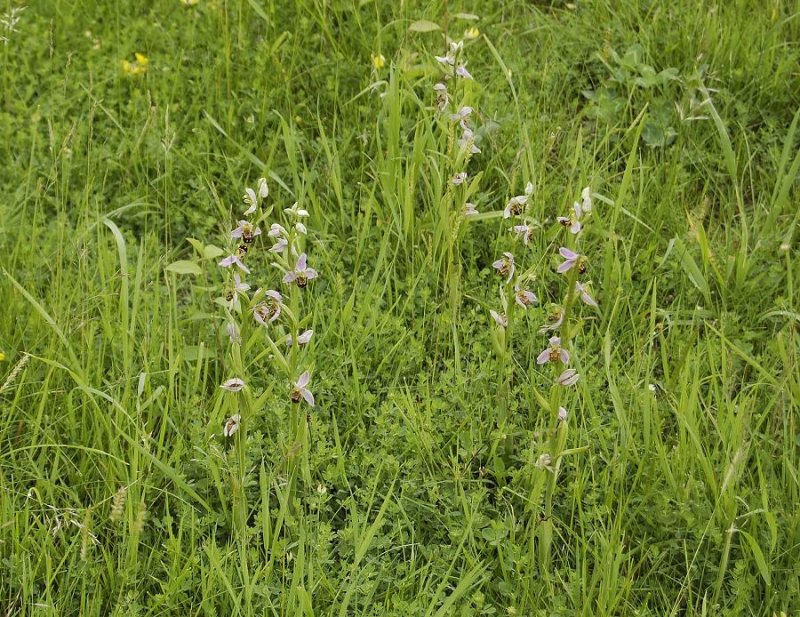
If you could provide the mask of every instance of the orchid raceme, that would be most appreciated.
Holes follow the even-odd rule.
[[[515,272],[515,266],[514,255],[509,252],[504,252],[503,257],[493,262],[493,266],[499,275],[506,278],[506,283],[510,282]]]
[[[537,358],[537,364],[541,365],[550,362],[556,362],[560,361],[563,364],[569,364],[570,356],[567,350],[561,347],[561,337],[551,337],[549,340],[549,346],[541,352]]]
[[[307,387],[310,381],[310,375],[308,371],[304,371],[299,377],[294,384],[294,385],[291,395],[292,402],[299,403],[301,399],[306,401],[311,407],[315,407],[315,400],[313,395]]]

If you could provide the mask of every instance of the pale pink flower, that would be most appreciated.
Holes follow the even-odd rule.
[[[506,314],[496,312],[495,310],[491,309],[490,314],[493,319],[497,325],[503,328],[506,328],[508,324],[508,320]]]
[[[231,235],[232,238],[241,238],[244,242],[249,243],[253,242],[256,236],[258,236],[262,233],[260,229],[256,227],[254,228],[252,224],[245,220],[240,220],[239,225],[236,229],[232,230]]]
[[[284,251],[288,246],[288,240],[285,238],[279,238],[275,244],[269,249],[269,252],[276,253],[280,253]]]
[[[575,286],[575,290],[580,296],[582,301],[586,304],[592,307],[597,308],[598,304],[596,300],[589,294],[588,287],[589,283],[582,284],[576,280]]]
[[[310,375],[308,371],[304,371],[299,377],[295,383],[291,395],[292,402],[299,403],[302,397],[312,408],[315,406],[315,400],[313,395],[307,387],[310,381]]]
[[[474,203],[466,202],[464,208],[464,216],[473,216],[479,214],[477,208]]]
[[[582,190],[581,195],[581,201],[582,212],[589,214],[592,210],[592,195],[591,188],[587,186]]]
[[[567,410],[563,407],[559,407],[558,413],[558,417],[559,421],[564,422],[566,422],[568,418],[568,414]]]
[[[467,172],[460,172],[456,174],[451,178],[452,184],[457,186],[463,184],[467,180],[468,176]]]
[[[499,275],[506,277],[506,283],[510,282],[514,274],[515,268],[514,257],[512,253],[508,252],[503,252],[504,257],[493,262],[493,266]]]
[[[265,300],[256,304],[253,310],[254,319],[261,325],[266,326],[279,318],[282,306],[282,295],[278,292],[274,290],[267,290],[263,293],[266,297]],[[260,295],[257,291],[256,296]]]
[[[472,154],[476,154],[482,151],[475,145],[474,132],[470,129],[465,127],[463,131],[463,135],[458,141],[459,148],[463,150],[468,150]]]
[[[302,253],[299,257],[294,269],[286,273],[283,279],[283,283],[290,283],[295,282],[300,288],[304,288],[310,280],[312,280],[318,276],[318,273],[315,269],[307,267],[307,258],[306,253]]]
[[[573,212],[567,217],[561,216],[557,217],[558,222],[563,226],[568,228],[573,235],[577,234],[581,231],[582,227],[580,220],[582,216],[582,206],[576,202],[573,205]]]
[[[250,273],[249,269],[242,261],[238,254],[234,253],[229,256],[221,260],[218,265],[226,268],[235,265],[245,272]]]
[[[458,65],[455,72],[457,76],[469,80],[473,80],[472,76],[466,68],[465,63]]]
[[[561,341],[560,337],[551,337],[549,340],[549,346],[538,355],[537,360],[537,364],[541,365],[546,363],[559,361],[564,364],[568,364],[570,357],[568,352],[561,347]]]
[[[303,345],[307,344],[311,341],[313,334],[313,330],[306,330],[306,331],[297,336],[297,345]],[[291,335],[287,335],[286,344],[290,346],[292,345],[293,339]]]
[[[227,420],[223,429],[223,435],[227,438],[231,437],[238,431],[240,424],[241,418],[239,414],[235,414]]]
[[[533,230],[530,226],[526,225],[517,225],[512,228],[512,231],[516,233],[526,246],[529,244],[530,239]]]
[[[581,255],[572,251],[565,247],[560,247],[559,252],[561,256],[566,260],[560,264],[556,270],[560,273],[566,273],[581,262]]]
[[[220,388],[232,392],[239,392],[245,387],[245,383],[242,379],[238,378],[232,378],[227,380],[221,384]]]
[[[504,210],[504,218],[509,218],[512,216],[518,216],[524,213],[526,205],[533,192],[533,186],[531,182],[526,183],[525,193],[522,195],[518,195],[511,198],[508,202]]]
[[[515,287],[515,301],[524,309],[538,302],[538,298],[533,292],[520,288],[519,283]]]
[[[309,217],[309,213],[306,209],[299,208],[298,203],[299,202],[295,202],[291,208],[283,209],[286,213],[297,218],[305,217]]]
[[[579,379],[579,375],[575,369],[570,368],[563,371],[559,376],[557,380],[558,383],[563,386],[572,386],[576,384]]]

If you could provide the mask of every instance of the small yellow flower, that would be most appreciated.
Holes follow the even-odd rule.
[[[464,32],[464,38],[472,40],[478,38],[480,34],[479,28],[473,26],[469,28]]]
[[[137,52],[135,55],[135,59],[133,62],[126,60],[122,60],[122,67],[124,72],[130,75],[140,75],[146,72],[149,60],[145,55]]]
[[[4,352],[0,351],[0,361],[4,361],[6,358]]]
[[[199,0],[181,0],[181,3],[185,6],[189,7],[197,5],[199,2]]]
[[[374,55],[374,53],[371,57],[373,67],[377,70],[383,69],[386,64],[386,60],[383,54]]]

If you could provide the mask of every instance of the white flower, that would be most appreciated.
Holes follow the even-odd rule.
[[[503,257],[493,262],[493,266],[500,276],[506,277],[506,283],[510,282],[513,276],[515,269],[514,257],[512,253],[508,252],[504,252]]]
[[[300,376],[295,383],[291,395],[292,402],[299,403],[302,397],[312,408],[315,406],[315,400],[313,395],[307,387],[307,386],[310,381],[310,375],[308,371],[304,371]]]
[[[524,213],[525,207],[533,192],[533,185],[529,181],[526,185],[525,192],[523,195],[518,195],[511,198],[508,202],[504,210],[504,218],[509,218],[512,216],[518,216]]]
[[[240,414],[236,414],[227,420],[227,421],[223,429],[223,434],[226,438],[231,437],[238,431],[241,419]]]
[[[307,330],[301,334],[297,338],[297,345],[303,345],[307,344],[311,341],[313,334],[313,330]],[[291,335],[288,335],[286,341],[287,345],[291,346],[293,342],[293,339]]]
[[[558,413],[558,417],[559,421],[564,422],[566,422],[568,418],[568,414],[567,410],[563,407],[559,407]]]
[[[464,208],[464,216],[473,216],[479,214],[478,210],[474,203],[466,202]]]
[[[308,281],[315,279],[318,275],[318,273],[315,269],[307,267],[307,258],[306,253],[302,253],[298,258],[297,262],[294,269],[286,273],[283,279],[283,283],[289,283],[296,282],[299,288],[303,288],[307,285]]]
[[[268,237],[272,238],[283,237],[288,237],[288,232],[284,227],[277,223],[271,224],[269,232],[267,233]]]
[[[307,234],[307,230],[306,226],[302,223],[298,221],[295,225],[295,229],[301,234],[305,235]]]
[[[451,178],[452,184],[456,186],[463,184],[467,179],[469,175],[465,172],[460,172],[456,174]]]
[[[308,211],[304,209],[298,209],[298,202],[295,202],[291,208],[284,209],[284,212],[292,216],[298,217],[308,217],[309,215]]]
[[[557,380],[558,383],[563,386],[571,386],[576,384],[580,376],[575,369],[570,368],[563,371],[559,376]]]
[[[266,179],[261,177],[258,181],[258,193],[261,199],[265,199],[269,196],[269,191]]]
[[[235,252],[229,256],[221,260],[218,265],[226,268],[235,265],[245,272],[250,273],[249,269],[241,260],[239,256]]]
[[[245,192],[243,199],[245,203],[248,207],[243,214],[247,216],[255,212],[259,204],[259,200],[254,190],[248,187]]]
[[[491,308],[490,314],[493,319],[497,325],[503,328],[507,327],[508,323],[507,315],[499,313],[492,309]]]
[[[592,195],[591,188],[587,186],[582,190],[581,195],[581,199],[582,201],[581,206],[584,213],[590,213],[592,210]]]
[[[226,391],[235,392],[241,391],[245,386],[245,382],[239,378],[232,378],[225,381],[220,387]]]
[[[288,244],[288,240],[285,238],[279,238],[277,242],[269,249],[269,252],[278,253],[282,252],[283,250],[287,248]]]
[[[521,238],[526,247],[529,243],[532,232],[532,228],[527,225],[515,225],[511,230],[517,234],[519,238]]]

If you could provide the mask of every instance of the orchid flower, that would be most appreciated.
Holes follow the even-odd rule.
[[[235,414],[227,420],[223,429],[223,435],[227,438],[232,437],[238,430],[240,425],[241,417],[239,414]]]
[[[496,323],[496,324],[502,328],[506,328],[508,325],[508,320],[507,315],[503,313],[499,313],[491,308],[490,314],[493,319]]]
[[[261,229],[253,226],[251,223],[245,220],[240,220],[237,228],[231,231],[231,237],[235,239],[240,238],[246,243],[252,243],[255,239],[255,237],[261,235]]]
[[[243,263],[240,257],[237,253],[234,253],[229,256],[221,260],[218,264],[219,266],[227,268],[235,265],[240,268],[244,272],[249,274],[250,272],[249,268]]]
[[[563,371],[559,376],[557,380],[558,383],[563,386],[571,386],[576,384],[580,376],[575,369],[570,368]]]
[[[580,296],[582,301],[586,304],[592,307],[597,308],[598,304],[596,300],[590,295],[587,288],[590,283],[582,284],[576,280],[575,286],[575,290]]]
[[[226,329],[229,339],[232,344],[234,343],[241,344],[242,340],[237,324],[233,321],[229,321],[226,326]]]
[[[307,258],[306,253],[302,253],[298,258],[297,262],[293,270],[287,272],[283,279],[283,283],[289,283],[296,282],[299,288],[303,288],[307,285],[308,281],[312,280],[318,276],[318,273],[315,269],[307,267]]]
[[[478,210],[474,203],[467,202],[464,206],[464,216],[473,216],[479,214]]]
[[[472,107],[468,106],[462,106],[456,113],[450,114],[449,119],[455,122],[459,122],[462,128],[467,128],[466,124],[466,120],[470,115],[474,111]]]
[[[515,287],[515,300],[523,309],[527,309],[529,305],[530,306],[538,302],[538,298],[533,292],[520,288],[519,282]]]
[[[298,202],[295,202],[291,208],[284,209],[284,212],[292,216],[299,217],[297,218],[304,217],[308,217],[309,215],[308,211],[304,209],[298,208]]]
[[[526,205],[533,192],[533,186],[531,182],[527,182],[524,195],[518,195],[511,198],[508,202],[504,210],[503,218],[509,218],[512,216],[518,216],[523,214]]]
[[[560,264],[556,270],[560,273],[566,273],[574,267],[577,266],[579,271],[585,271],[585,264],[584,266],[582,255],[576,253],[565,247],[560,247],[559,252],[561,256],[566,260]]]
[[[475,144],[474,133],[471,129],[464,127],[463,135],[458,141],[459,147],[463,150],[468,150],[472,154],[476,154],[482,152]]]
[[[558,420],[562,422],[566,422],[568,418],[568,414],[567,410],[563,407],[559,407],[558,414]]]
[[[512,253],[508,252],[503,252],[504,257],[493,262],[493,266],[499,275],[506,277],[506,283],[510,282],[513,276],[515,270],[514,257]]]
[[[297,340],[297,345],[304,345],[309,343],[313,335],[313,330],[305,330],[302,334],[298,335]],[[292,345],[293,339],[291,335],[287,335],[286,344],[290,346]]]
[[[533,230],[530,226],[526,225],[517,225],[512,228],[512,231],[516,233],[526,246],[529,244],[530,239]]]
[[[284,227],[277,223],[273,223],[270,227],[270,229],[267,234],[269,238],[287,237],[288,233]]]
[[[243,199],[245,203],[248,207],[243,214],[244,216],[248,216],[254,213],[257,208],[259,203],[259,199],[255,191],[249,187],[245,189],[245,194]]]
[[[220,388],[232,392],[239,392],[245,387],[245,383],[242,379],[238,378],[232,378],[227,380],[221,384]]]
[[[563,226],[568,228],[573,235],[577,234],[581,231],[582,227],[580,220],[582,216],[582,205],[576,202],[573,205],[573,213],[566,217],[561,216],[557,217],[558,222]]]
[[[549,346],[538,355],[537,360],[537,364],[541,365],[550,362],[560,361],[564,364],[568,364],[570,357],[569,353],[561,347],[561,341],[560,337],[551,337],[549,340]]]
[[[446,109],[449,103],[449,97],[446,85],[442,83],[436,83],[433,88],[436,93],[436,104],[440,111]]]
[[[307,386],[310,381],[310,375],[308,371],[304,371],[299,377],[295,383],[291,395],[292,402],[299,403],[302,397],[312,408],[315,406],[315,400],[313,395]]]
[[[451,183],[456,186],[463,184],[467,179],[469,175],[465,172],[459,172],[454,175],[451,179]]]
[[[591,188],[587,186],[582,190],[581,194],[581,198],[582,202],[581,205],[583,212],[589,214],[592,210],[592,195]]]
[[[469,80],[473,80],[472,76],[466,68],[465,63],[463,63],[458,65],[455,72],[457,76]]]
[[[253,309],[253,315],[255,320],[261,325],[266,326],[279,318],[282,306],[282,295],[278,292],[274,290],[268,290],[263,293],[267,298],[266,300],[258,303]],[[256,295],[260,295],[257,291]]]

